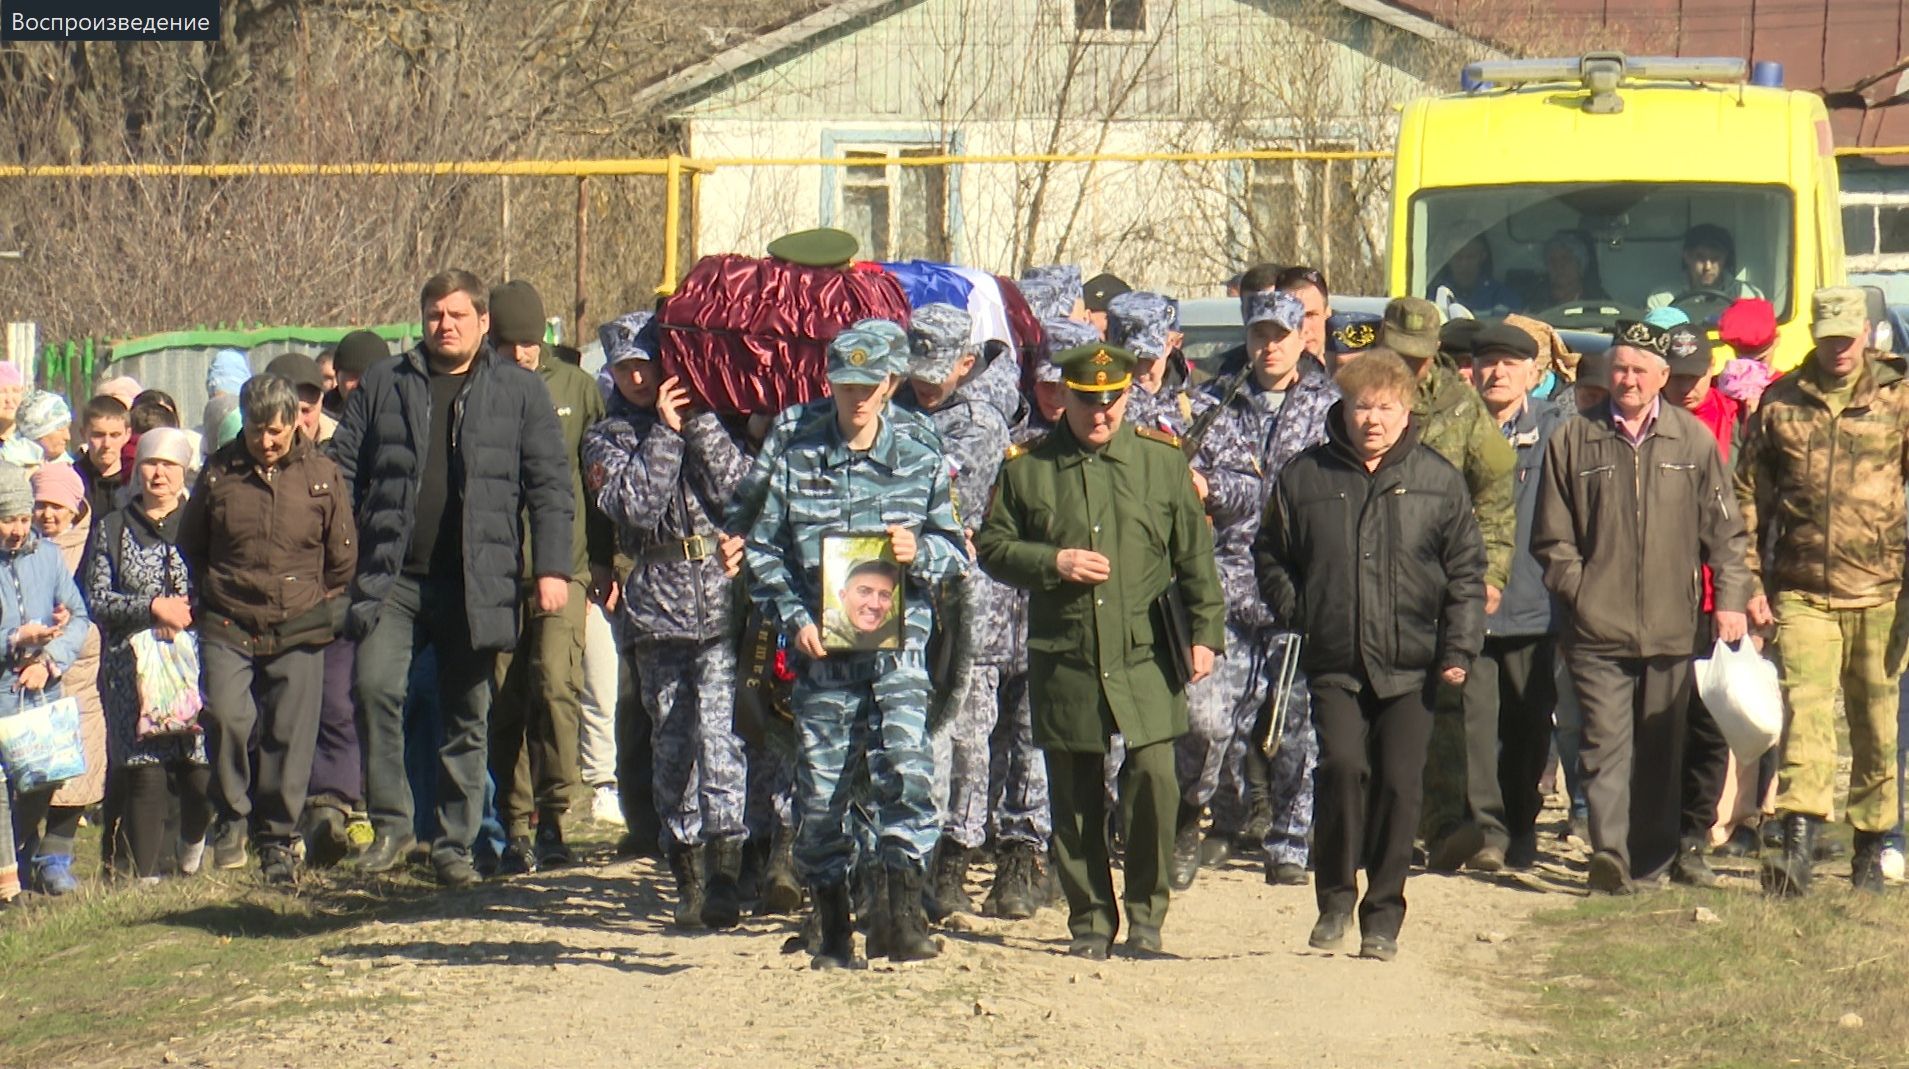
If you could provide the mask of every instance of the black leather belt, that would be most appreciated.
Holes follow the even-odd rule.
[[[662,544],[643,550],[639,558],[642,563],[649,564],[700,561],[712,555],[711,539],[699,534],[688,538]]]

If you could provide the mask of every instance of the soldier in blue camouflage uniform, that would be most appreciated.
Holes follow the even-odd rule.
[[[1051,320],[1085,320],[1084,291],[1081,271],[1078,265],[1046,265],[1027,269],[1022,275],[1020,288],[1032,311],[1044,323]]]
[[[974,911],[964,887],[973,851],[985,843],[988,813],[988,739],[997,721],[1000,681],[1012,647],[1004,626],[1015,592],[978,571],[968,576],[970,606],[966,619],[974,662],[965,693],[954,703],[955,714],[934,730],[935,799],[942,814],[941,837],[930,882],[929,913],[936,920],[958,911]],[[967,311],[948,304],[930,303],[913,311],[910,334],[913,347],[906,384],[898,395],[898,406],[925,415],[937,427],[952,478],[956,513],[969,534],[984,514],[994,480],[1011,439],[1008,417],[977,371],[978,349],[971,340],[971,319]],[[1012,367],[1012,358],[997,357],[997,367]]]
[[[663,845],[677,883],[676,924],[732,927],[740,917],[739,877],[745,833],[746,766],[741,742],[733,730],[735,668],[731,583],[725,572],[725,547],[733,559],[741,547],[715,524],[747,466],[742,449],[716,415],[688,411],[686,393],[674,379],[663,379],[646,313],[633,313],[601,328],[600,335],[615,388],[606,419],[587,433],[583,449],[587,484],[603,512],[618,526],[621,547],[635,562],[623,585],[622,612],[633,639],[642,703],[653,721],[653,793],[664,830]]]
[[[1207,679],[1188,688],[1189,729],[1176,743],[1177,770],[1183,792],[1169,877],[1173,890],[1186,890],[1193,882],[1200,864],[1203,812],[1214,798],[1235,732],[1234,711],[1255,663],[1237,616],[1229,611],[1227,649]],[[1194,481],[1213,527],[1216,563],[1226,591],[1256,591],[1250,546],[1265,493],[1260,471],[1237,414],[1223,409],[1209,419],[1191,462]],[[1142,387],[1173,354],[1171,305],[1162,294],[1133,290],[1115,297],[1108,303],[1109,339],[1140,357],[1127,415],[1127,421],[1183,438],[1217,401],[1204,393],[1178,391],[1163,385],[1152,394]]]
[[[1264,784],[1256,798],[1248,788],[1252,762],[1265,762],[1256,745],[1265,731],[1281,663],[1300,638],[1271,618],[1249,570],[1243,577],[1224,571],[1229,610],[1251,663],[1234,710],[1234,737],[1214,806],[1216,832],[1236,832],[1256,825],[1266,854],[1268,883],[1303,884],[1306,878],[1313,810],[1312,777],[1318,754],[1305,676],[1296,674],[1284,698],[1285,717],[1274,758],[1262,771]],[[1264,478],[1252,528],[1255,532],[1279,470],[1297,454],[1326,439],[1326,415],[1340,394],[1323,367],[1303,350],[1304,305],[1291,293],[1267,290],[1242,297],[1248,339],[1239,364],[1221,366],[1216,378],[1200,387],[1202,393],[1236,412]],[[1228,840],[1214,836],[1204,854],[1207,864],[1225,860]]]
[[[866,768],[887,882],[888,924],[884,941],[891,959],[916,960],[936,956],[923,907],[925,867],[939,833],[932,800],[933,760],[925,723],[930,687],[924,655],[932,621],[931,588],[965,575],[970,565],[964,534],[954,513],[948,465],[938,449],[899,429],[888,402],[904,369],[889,341],[876,333],[851,328],[833,340],[828,357],[836,419],[799,424],[769,465],[761,508],[748,534],[746,553],[753,599],[791,641],[798,678],[793,694],[798,747],[795,862],[814,898],[820,935],[817,969],[855,965],[848,882],[857,849],[847,824],[852,791]],[[819,625],[823,535],[887,533],[896,559],[907,573],[903,650],[859,653],[824,650]]]

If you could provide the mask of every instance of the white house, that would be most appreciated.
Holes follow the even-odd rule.
[[[696,252],[759,252],[777,234],[818,225],[843,227],[861,237],[865,259],[947,259],[1011,274],[1030,264],[1064,261],[1115,271],[1132,283],[1187,296],[1214,293],[1240,266],[1265,259],[1319,264],[1347,279],[1376,279],[1383,251],[1389,161],[1253,160],[1082,163],[972,162],[922,168],[897,165],[907,157],[1175,153],[1272,149],[1389,150],[1396,105],[1414,96],[1455,87],[1460,64],[1492,52],[1444,28],[1381,0],[842,0],[649,86],[634,103],[671,117],[686,155],[703,160],[866,159],[881,165],[855,167],[738,163],[719,167],[699,183],[692,228]]]

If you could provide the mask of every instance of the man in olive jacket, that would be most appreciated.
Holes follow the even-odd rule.
[[[1565,614],[1558,636],[1583,714],[1582,752],[1593,854],[1588,879],[1592,891],[1630,893],[1633,874],[1653,880],[1670,869],[1680,846],[1681,778],[1693,650],[1702,598],[1701,564],[1713,569],[1716,636],[1728,643],[1744,638],[1751,579],[1745,564],[1746,539],[1738,507],[1711,432],[1694,416],[1658,397],[1668,378],[1669,331],[1642,322],[1620,321],[1611,354],[1611,399],[1566,421],[1548,444],[1530,546]]]
[[[527,281],[513,280],[491,290],[491,340],[497,351],[538,376],[548,391],[559,425],[576,518],[572,526],[569,595],[560,614],[540,613],[536,602],[535,575],[525,570],[523,626],[514,650],[500,655],[488,756],[500,815],[509,839],[498,871],[507,875],[568,863],[572,857],[563,837],[563,821],[578,788],[583,646],[589,599],[607,600],[612,586],[613,531],[584,490],[582,447],[585,432],[605,416],[604,395],[590,375],[555,357],[544,338],[546,326],[541,296]],[[533,805],[538,816],[534,855],[529,831]]]
[[[1122,425],[1135,356],[1115,347],[1098,344],[1055,354],[1068,388],[1063,423],[1043,439],[1011,449],[996,483],[992,508],[974,542],[982,569],[1004,583],[1030,591],[1029,682],[1035,739],[1047,756],[1061,884],[1068,898],[1073,955],[1104,959],[1118,928],[1105,827],[1104,756],[1114,733],[1122,735],[1126,750],[1120,802],[1127,834],[1125,899],[1129,947],[1139,954],[1157,953],[1169,896],[1168,876],[1179,796],[1173,740],[1187,731],[1188,708],[1156,601],[1176,582],[1188,616],[1190,683],[1206,677],[1224,644],[1226,610],[1214,560],[1212,535],[1177,438],[1149,428]]]

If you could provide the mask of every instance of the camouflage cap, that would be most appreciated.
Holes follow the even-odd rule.
[[[633,311],[599,326],[598,334],[606,366],[628,359],[654,360],[658,354],[652,313],[645,311]]]
[[[899,373],[903,365],[894,357],[889,341],[878,333],[851,327],[838,335],[829,346],[827,379],[834,384],[880,385],[892,374]]]
[[[911,350],[906,372],[910,378],[932,383],[941,383],[946,381],[962,357],[975,350],[971,340],[972,322],[969,312],[950,304],[937,302],[924,305],[912,311],[910,334]]]
[[[911,343],[907,329],[900,324],[890,320],[878,318],[870,318],[855,322],[849,329],[868,333],[885,340],[892,365],[898,371],[906,366],[911,354]]]
[[[1063,369],[1062,379],[1071,390],[1096,403],[1107,404],[1116,400],[1133,382],[1132,370],[1138,359],[1134,353],[1117,346],[1100,343],[1066,350],[1056,354],[1053,361]]]
[[[1065,317],[1072,314],[1075,304],[1084,299],[1084,289],[1081,270],[1078,265],[1065,264],[1031,267],[1022,274],[1022,281],[1039,281],[1052,284],[1058,291],[1054,298],[1060,307],[1057,317]]]
[[[1043,321],[1045,357],[1036,368],[1037,380],[1047,382],[1060,382],[1063,377],[1061,366],[1055,362],[1059,355],[1070,350],[1098,345],[1101,341],[1098,331],[1089,323],[1066,318]]]
[[[1065,295],[1061,286],[1056,280],[1045,278],[1025,278],[1016,285],[1023,298],[1037,318],[1043,320],[1065,318],[1073,311],[1074,299]]]
[[[1131,351],[1138,359],[1160,359],[1165,357],[1174,313],[1171,303],[1164,295],[1146,291],[1127,291],[1112,297],[1105,305],[1108,318],[1108,340]]]
[[[1812,336],[1819,340],[1827,338],[1860,338],[1863,334],[1867,319],[1867,299],[1864,291],[1856,287],[1843,286],[1818,289],[1812,297]]]
[[[1372,348],[1377,342],[1381,319],[1379,315],[1367,312],[1346,312],[1333,315],[1327,321],[1327,350],[1336,354],[1360,352]]]
[[[1284,291],[1260,291],[1241,295],[1245,324],[1248,328],[1258,322],[1270,322],[1290,333],[1299,329],[1304,319],[1304,307],[1298,298]]]
[[[1381,318],[1378,344],[1406,358],[1420,361],[1433,359],[1438,353],[1442,317],[1436,305],[1422,298],[1398,297],[1388,303]]]

